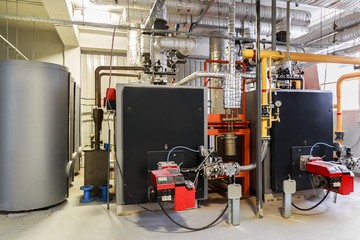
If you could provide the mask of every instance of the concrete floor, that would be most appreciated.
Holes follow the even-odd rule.
[[[71,239],[83,240],[96,239],[119,239],[123,240],[174,239],[239,239],[265,240],[272,239],[324,239],[328,240],[351,239],[359,239],[360,214],[360,180],[356,179],[355,192],[348,196],[338,195],[336,204],[333,203],[332,193],[325,202],[313,211],[305,213],[295,211],[291,219],[283,219],[280,214],[281,201],[275,201],[264,203],[264,219],[255,219],[254,210],[254,197],[241,200],[241,225],[236,227],[228,226],[224,220],[212,228],[198,232],[192,232],[179,228],[173,224],[160,212],[152,213],[148,212],[126,216],[118,216],[114,215],[115,203],[111,204],[110,212],[106,210],[106,205],[98,202],[87,204],[78,203],[82,193],[79,188],[82,182],[82,175],[78,175],[70,192],[70,196],[68,200],[60,205],[47,210],[13,214],[0,214],[0,240],[13,239],[39,240],[46,239],[56,240]],[[194,227],[202,226],[216,218],[224,207],[225,201],[221,196],[212,193],[213,199],[208,204],[199,209],[171,214],[176,220]],[[319,200],[315,198],[313,202],[302,199],[295,199],[296,203],[304,207],[311,206]]]

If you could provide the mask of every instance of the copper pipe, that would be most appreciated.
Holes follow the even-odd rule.
[[[140,74],[135,74],[119,73],[111,73],[111,76],[122,77],[132,77],[141,79],[140,78]],[[101,73],[100,74],[100,78],[102,78],[104,76],[110,76],[110,72],[103,72]]]
[[[95,69],[95,105],[100,108],[101,106],[101,82],[100,71],[105,70],[112,70],[131,71],[144,71],[144,67],[140,66],[100,66]]]

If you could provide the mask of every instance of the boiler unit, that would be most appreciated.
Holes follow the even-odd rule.
[[[117,154],[116,165],[117,205],[140,203],[148,203],[148,187],[152,186],[151,171],[158,169],[158,162],[167,161],[172,161],[181,166],[181,171],[187,171],[185,175],[186,180],[194,181],[197,174],[196,169],[202,161],[200,154],[184,149],[181,145],[198,151],[200,145],[206,145],[207,133],[206,93],[204,88],[187,87],[149,86],[121,85],[117,84],[116,123],[116,150]],[[198,176],[196,191],[196,199],[207,199],[207,180],[202,176]]]
[[[72,175],[72,165],[69,159],[69,73],[66,67],[54,64],[28,61],[11,60],[9,61],[0,61],[0,107],[1,111],[0,122],[0,211],[20,211],[38,209],[57,204],[65,200],[68,195],[68,177]]]

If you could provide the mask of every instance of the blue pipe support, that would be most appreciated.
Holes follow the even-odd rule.
[[[94,200],[91,196],[91,190],[95,187],[91,185],[83,185],[85,186],[81,186],[80,189],[84,191],[84,194],[80,201],[82,203],[88,203],[94,201]]]
[[[108,189],[108,185],[107,184],[103,184],[98,187],[101,189],[101,196],[100,201],[103,202],[107,202]],[[111,195],[110,197],[109,195],[109,201],[113,200],[112,199]],[[113,187],[110,183],[109,185],[109,189]]]

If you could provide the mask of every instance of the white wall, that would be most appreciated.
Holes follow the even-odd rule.
[[[63,65],[64,61],[63,55],[64,47],[61,40],[55,30],[46,30],[36,29],[36,24],[34,29],[19,29],[17,32],[15,26],[9,27],[8,39],[13,45],[17,45],[18,49],[29,59],[31,60],[48,62]],[[0,59],[7,59],[7,46],[4,42],[0,46]],[[16,52],[10,49],[9,54],[9,59],[16,59]],[[6,28],[2,26],[0,29],[0,34],[6,38],[7,37]],[[18,59],[22,59],[19,55]],[[19,42],[16,44],[17,40]]]

